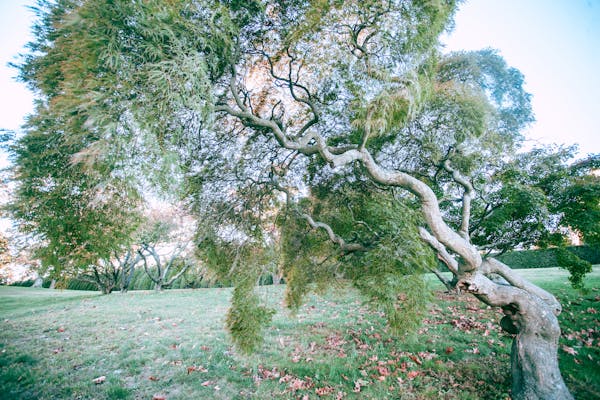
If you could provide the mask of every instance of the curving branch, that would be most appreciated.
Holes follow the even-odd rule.
[[[555,315],[559,315],[562,310],[562,307],[556,298],[550,293],[531,283],[520,276],[507,265],[494,258],[487,258],[482,265],[482,273],[487,275],[492,273],[502,276],[510,285],[523,290],[539,298],[552,309]]]
[[[424,228],[422,226],[419,230],[421,239],[430,245],[437,253],[439,258],[448,268],[456,277],[458,275],[458,271],[459,265],[456,259],[451,255],[450,255],[445,246],[441,243]]]
[[[462,258],[463,262],[460,266],[459,273],[471,272],[476,270],[481,266],[482,260],[481,256],[476,248],[446,224],[443,219],[438,200],[432,189],[425,183],[409,174],[399,171],[392,171],[382,168],[373,158],[366,149],[361,152],[361,161],[366,168],[372,179],[379,183],[387,185],[402,187],[414,194],[420,199],[424,217],[432,235],[447,248],[456,253]]]
[[[300,212],[291,202],[291,194],[289,190],[281,185],[275,178],[269,183],[279,191],[283,192],[286,197],[286,204],[288,208],[293,210],[301,217],[306,220],[309,225],[314,229],[323,229],[331,241],[339,246],[340,250],[346,253],[362,251],[367,251],[366,247],[359,243],[348,243],[340,236],[334,232],[330,225],[320,221],[315,221],[309,214]]]
[[[317,229],[323,229],[327,234],[330,240],[334,243],[338,244],[342,251],[348,253],[348,252],[365,251],[366,247],[358,243],[346,243],[344,239],[340,236],[334,233],[332,228],[328,224],[321,222],[316,222],[309,214],[303,213],[299,215],[301,215],[308,223],[312,228]]]
[[[455,182],[462,186],[464,190],[462,198],[462,215],[461,224],[459,230],[459,234],[466,240],[470,240],[469,228],[471,211],[471,202],[475,192],[472,183],[457,170],[452,167],[449,160],[447,159],[443,162],[442,166],[452,177]]]

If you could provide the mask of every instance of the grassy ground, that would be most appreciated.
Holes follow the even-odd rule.
[[[241,356],[232,349],[222,326],[230,295],[230,289],[202,289],[193,291],[139,292],[101,296],[93,293],[10,287],[0,287],[0,399],[227,399],[315,398],[342,399],[507,399],[510,395],[509,358],[511,337],[501,332],[496,323],[501,315],[469,297],[439,292],[421,330],[411,337],[396,338],[388,333],[381,315],[365,307],[355,292],[348,290],[311,299],[293,318],[280,305],[284,287],[262,287],[261,293],[278,311],[272,326],[266,333],[264,348],[250,357]],[[555,293],[563,303],[560,364],[567,383],[578,399],[600,398],[600,268],[596,267],[586,283],[591,289],[586,295],[575,292],[567,285],[565,272],[556,269],[519,271],[523,275]]]

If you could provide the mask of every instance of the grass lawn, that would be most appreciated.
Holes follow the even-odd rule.
[[[233,349],[222,326],[231,291],[227,289],[174,290],[161,293],[139,292],[102,296],[97,293],[10,287],[0,287],[0,399],[283,399],[507,399],[510,395],[509,357],[511,336],[501,332],[496,324],[501,315],[468,296],[443,293],[433,280],[432,287],[439,290],[421,329],[414,336],[397,338],[388,333],[381,314],[366,307],[354,291],[348,289],[311,298],[296,316],[291,316],[281,305],[284,286],[261,287],[260,294],[279,311],[266,334],[263,349],[251,356],[242,356]],[[559,353],[562,373],[577,399],[600,399],[600,266],[587,279],[588,293],[581,294],[569,288],[565,271],[555,269],[519,270],[523,275],[557,295],[563,304],[564,310],[560,317],[563,334]]]

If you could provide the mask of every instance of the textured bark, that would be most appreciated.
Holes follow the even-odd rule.
[[[508,332],[516,335],[513,341],[511,357],[512,385],[512,398],[516,400],[562,400],[573,399],[563,380],[558,364],[558,342],[560,335],[560,329],[555,312],[554,304],[531,293],[526,290],[512,286],[497,284],[479,273],[463,277],[459,282],[459,287],[473,294],[487,304],[502,308],[505,314],[501,321],[501,326]]]
[[[517,334],[513,342],[511,358],[512,386],[512,395],[515,400],[525,399],[529,400],[546,399],[564,400],[573,398],[563,380],[559,369],[557,356],[558,342],[560,331],[556,322],[557,331],[550,333],[542,334],[538,332],[531,332],[530,326],[538,327],[548,323],[540,323],[534,318],[527,322],[525,329]]]

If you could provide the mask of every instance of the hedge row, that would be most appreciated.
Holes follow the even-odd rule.
[[[178,278],[168,289],[181,289],[212,288],[229,287],[233,286],[233,282],[229,281],[221,281],[212,279],[208,279],[204,276],[187,273]],[[154,289],[154,283],[148,275],[143,269],[136,269],[131,282],[129,286],[129,290],[150,290]],[[93,283],[73,278],[68,280],[64,289],[77,290],[98,291],[98,287]],[[271,285],[274,279],[269,274],[261,277],[259,285]],[[24,281],[12,283],[11,286],[18,286],[29,287],[33,285],[33,279]],[[51,279],[45,279],[42,286],[47,289],[51,283]],[[118,291],[121,286],[117,286],[114,290]],[[151,271],[153,274],[155,271]]]
[[[549,249],[528,250],[508,252],[498,257],[498,259],[511,267],[515,269],[542,268],[551,268],[559,266],[556,257],[556,248],[547,248]],[[571,246],[566,249],[583,259],[593,264],[600,264],[600,247],[584,246]]]

